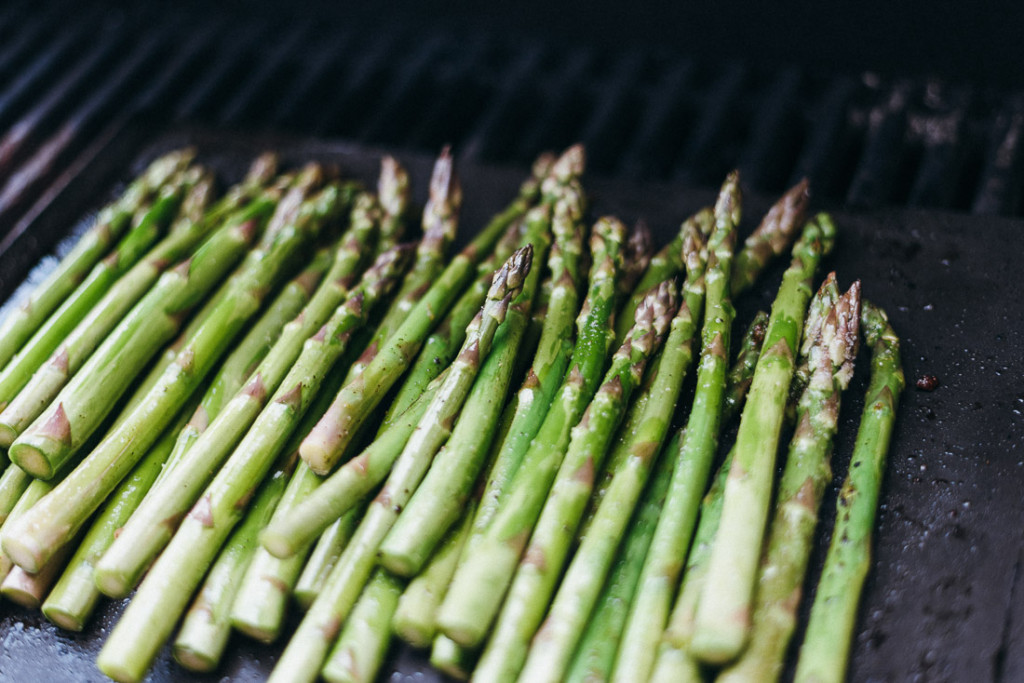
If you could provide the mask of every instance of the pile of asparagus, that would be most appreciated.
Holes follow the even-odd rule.
[[[602,216],[587,230],[582,147],[540,157],[513,199],[455,256],[448,255],[458,222],[462,190],[447,149],[435,163],[418,240],[404,242],[412,217],[408,172],[393,158],[384,158],[376,193],[317,164],[280,174],[273,154],[257,158],[245,179],[216,199],[214,177],[184,149],[157,159],[109,205],[52,274],[0,323],[0,580],[0,593],[70,630],[83,630],[102,596],[133,597],[99,654],[98,668],[117,681],[139,681],[170,637],[177,662],[195,672],[216,669],[232,629],[267,643],[279,638],[292,605],[305,612],[270,677],[273,681],[375,680],[394,636],[431,651],[431,663],[448,674],[484,681],[774,680],[785,662],[825,488],[842,392],[850,381],[861,333],[871,350],[871,382],[853,460],[797,668],[798,681],[842,680],[870,549],[879,485],[902,382],[897,339],[883,311],[861,300],[859,282],[842,294],[833,273],[814,291],[821,262],[833,247],[836,229],[827,214],[808,218],[806,182],[786,193],[738,248],[741,203],[738,174],[727,177],[716,203],[684,221],[676,237],[654,254],[647,229]],[[735,344],[733,299],[756,282],[772,258],[792,254],[770,315],[760,312]],[[738,415],[738,435],[724,462],[717,463],[723,426]],[[679,407],[682,385],[696,364],[692,404]],[[791,430],[781,480],[775,481],[777,450]]]

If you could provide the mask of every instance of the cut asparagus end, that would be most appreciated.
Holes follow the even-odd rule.
[[[45,617],[52,623],[65,630],[76,632],[81,632],[85,626],[85,621],[76,610],[70,609],[63,606],[44,606],[42,611]]]
[[[9,453],[10,460],[32,476],[39,479],[48,480],[54,476],[54,470],[45,453],[62,447],[58,439],[39,435],[33,435],[25,439],[12,444]]]
[[[212,671],[217,668],[219,661],[210,657],[205,653],[197,651],[191,647],[184,645],[175,644],[173,648],[173,656],[176,662],[190,671],[204,673]]]
[[[20,520],[17,520],[8,531],[6,528],[2,538],[3,551],[13,563],[31,573],[37,573],[42,567],[40,560],[43,553],[43,548],[35,539],[28,535],[20,532]]]
[[[98,589],[106,596],[116,599],[127,597],[129,593],[133,590],[137,582],[137,577],[129,577],[119,571],[101,568],[97,567],[94,576],[94,580]]]
[[[260,544],[272,555],[280,559],[286,559],[296,554],[300,549],[295,547],[293,541],[285,535],[279,533],[275,533],[272,527],[268,527],[260,533]]]

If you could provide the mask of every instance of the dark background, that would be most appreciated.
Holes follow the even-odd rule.
[[[267,130],[293,136],[311,156],[336,154],[322,140],[351,142],[367,170],[383,148],[415,162],[421,175],[441,144],[452,143],[479,204],[474,217],[483,217],[539,150],[585,141],[589,154],[588,187],[596,190],[595,206],[649,218],[662,238],[736,166],[755,208],[802,176],[811,178],[815,207],[837,209],[845,240],[831,263],[843,280],[865,277],[865,293],[887,306],[902,337],[909,384],[925,373],[940,377],[939,390],[905,395],[880,515],[878,550],[858,628],[852,677],[855,681],[1022,680],[1024,667],[1024,593],[1020,586],[1021,532],[1024,526],[1022,439],[1024,324],[1019,277],[1024,186],[1024,7],[1018,3],[914,2],[799,3],[795,2],[370,2],[284,1],[86,2],[14,0],[0,4],[0,290],[4,298],[71,222],[99,204],[153,142],[198,122],[204,150],[217,156],[238,132],[246,158],[264,143]],[[0,611],[0,677],[97,678],[90,657],[117,610],[114,604],[85,636],[69,636],[6,604]],[[274,658],[242,645],[222,672],[243,680],[258,677]],[[841,479],[864,381],[863,372],[848,404],[837,464]],[[165,655],[155,670],[162,681],[184,677]],[[415,656],[401,661],[405,673],[423,665]],[[768,284],[757,303],[771,301]]]

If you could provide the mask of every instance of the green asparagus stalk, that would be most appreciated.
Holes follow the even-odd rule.
[[[383,488],[373,502],[351,541],[281,657],[270,679],[281,678],[310,681],[315,677],[337,633],[337,625],[345,620],[369,575],[380,543],[422,478],[430,459],[440,446],[461,406],[497,328],[503,320],[512,299],[518,294],[531,268],[532,247],[528,245],[516,252],[495,276],[482,312],[474,321],[459,355],[402,453]],[[280,554],[276,537],[269,539],[266,531],[261,539],[272,553]],[[306,505],[315,501],[311,496]]]
[[[388,410],[378,433],[391,425],[397,415],[401,415],[416,399],[430,382],[453,361],[465,338],[465,330],[484,302],[495,271],[511,254],[518,247],[531,241],[525,241],[521,222],[512,225],[490,255],[478,268],[478,277],[465,291],[445,318],[427,338],[413,365],[408,372]]]
[[[93,571],[96,563],[112,542],[118,532],[136,508],[142,497],[158,476],[171,453],[177,433],[186,421],[189,411],[187,406],[129,475],[120,484],[93,521],[67,566],[43,605],[42,610],[48,620],[67,630],[81,631],[94,611],[101,595],[93,579]]]
[[[98,664],[103,672],[118,680],[140,680],[176,621],[233,527],[240,519],[255,488],[285,445],[311,403],[327,374],[342,354],[353,330],[363,324],[375,304],[386,295],[407,260],[408,250],[397,247],[380,257],[328,323],[305,343],[302,353],[267,406],[184,520],[168,546],[155,563],[100,653]]]
[[[295,583],[294,596],[296,603],[306,611],[323,589],[330,574],[353,535],[362,516],[362,507],[357,507],[344,514],[324,532],[313,547],[298,579]]]
[[[301,479],[295,483],[294,503],[287,510],[273,519],[261,536],[261,542],[275,557],[286,558],[296,555],[309,545],[336,520],[357,506],[387,477],[423,418],[444,381],[447,372],[429,385],[424,395],[415,403],[388,429],[357,455],[324,480],[307,468],[299,473]]]
[[[133,506],[130,516],[120,522],[116,541],[112,536],[91,563],[90,579],[108,595],[122,598],[133,588],[155,554],[146,556],[135,574],[116,583],[110,576],[110,566],[123,559],[126,547],[132,557],[138,557],[157,544],[163,545],[180,518],[188,509],[176,510],[169,505],[159,511],[159,523],[138,541],[135,530],[144,524],[147,506],[165,490],[169,482],[181,481],[182,477],[174,471],[179,467],[190,444],[202,431],[212,418],[216,418],[226,399],[242,387],[266,354],[286,323],[293,318],[310,298],[331,259],[322,249],[301,273],[284,287],[261,318],[222,365],[186,425],[174,433],[173,447],[157,477],[143,488],[132,486]]]
[[[48,554],[67,541],[144,454],[228,347],[239,331],[257,311],[273,285],[318,231],[321,224],[334,208],[338,191],[329,187],[307,202],[300,201],[294,217],[280,217],[275,232],[263,238],[263,248],[253,252],[237,276],[227,285],[229,292],[165,371],[146,398],[127,416],[119,427],[96,447],[76,470],[62,482],[61,489],[2,538],[6,549],[18,564],[29,570],[43,565]],[[62,446],[54,455],[74,451],[66,446],[70,439],[48,437],[31,442],[31,430],[20,438],[29,450],[42,454],[37,446]],[[65,419],[61,436],[74,426]]]
[[[231,621],[235,629],[261,642],[273,642],[279,634],[283,624],[286,610],[298,577],[306,561],[307,553],[303,552],[285,560],[273,557],[258,543],[252,559],[239,587],[231,612]],[[283,452],[298,455],[298,447],[304,435],[326,408],[333,394],[331,387],[337,390],[344,375],[341,367],[336,367],[328,376],[321,390]],[[304,493],[302,471],[304,463],[297,459],[297,464],[271,519],[290,509],[296,496]],[[315,479],[319,479],[307,469],[307,474]]]
[[[771,493],[777,445],[812,281],[821,258],[831,250],[836,229],[828,216],[821,214],[805,226],[802,237],[794,247],[792,264],[786,272],[772,311],[762,353],[757,366],[737,435],[735,455],[725,490],[722,518],[709,561],[708,578],[698,608],[691,650],[701,661],[723,663],[735,658],[746,643],[757,568]]]
[[[645,221],[639,219],[634,226],[624,247],[623,256],[623,271],[619,279],[619,300],[624,303],[631,298],[633,292],[641,277],[645,275],[653,256],[653,237]],[[635,316],[635,306],[630,314]],[[656,282],[656,286],[662,284]]]
[[[674,462],[673,455],[678,452],[679,436],[675,435],[670,439],[657,460],[656,468],[641,502],[633,516],[615,565],[609,576],[570,665],[566,680],[574,682],[608,680],[613,669],[617,647],[639,577],[667,492]]]
[[[692,636],[697,605],[707,577],[707,563],[720,520],[725,483],[734,454],[731,449],[722,464],[701,504],[700,519],[696,529],[677,598],[660,646],[650,680],[665,683],[675,681],[690,683],[700,683],[707,678],[704,667],[687,649]]]
[[[194,186],[200,197],[207,200],[213,184],[212,176],[205,174],[200,185],[201,169],[195,168],[186,173],[179,174],[162,187],[156,200],[133,222],[133,226],[111,253],[96,264],[77,288],[69,294],[59,307],[25,343],[0,373],[0,408],[4,407],[25,385],[34,373],[110,288],[116,280],[139,261],[168,225],[184,194]],[[203,207],[201,203],[197,208],[201,212]]]
[[[40,571],[32,575],[16,565],[12,567],[10,571],[0,584],[0,595],[25,608],[35,610],[39,608],[63,570],[72,548],[64,547]]]
[[[28,395],[29,386],[17,397],[30,399],[34,405],[48,405],[38,416],[12,444],[9,452],[13,462],[24,461],[23,468],[35,476],[48,477],[59,464],[71,456],[96,428],[128,385],[161,345],[173,337],[190,309],[205,297],[242,255],[260,224],[251,220],[221,230],[214,234],[195,255],[162,275],[159,280],[120,322],[83,364],[74,363],[68,346],[58,351],[36,376],[48,374],[56,378],[53,382],[42,376],[39,397]],[[63,387],[51,402],[53,386]],[[5,422],[15,432],[20,421],[13,424]],[[81,368],[67,381],[75,366]],[[9,414],[15,406],[11,405],[4,412]],[[80,361],[83,354],[75,354]]]
[[[53,484],[44,480],[31,479],[14,506],[0,531],[4,530],[15,523],[32,509],[43,497],[53,489]],[[0,580],[6,577],[16,564],[7,552],[0,552]]]
[[[242,576],[245,572],[258,544],[258,532],[267,522],[281,496],[297,460],[293,454],[287,454],[264,483],[247,513],[219,554],[185,617],[173,646],[173,654],[176,661],[189,670],[200,672],[211,671],[218,666],[231,632],[230,611]]]
[[[189,164],[194,155],[194,150],[179,150],[156,159],[126,190],[119,199],[100,210],[95,222],[57,266],[0,325],[0,367],[5,366],[26,341],[79,284],[95,264],[107,254],[109,248],[129,227],[132,215],[141,208],[154,192]]]
[[[363,371],[342,389],[322,420],[314,427],[300,449],[300,454],[316,473],[325,474],[332,470],[359,428],[410,363],[437,320],[445,315],[453,303],[453,294],[463,288],[472,276],[474,266],[484,259],[511,222],[525,212],[527,203],[520,196],[503,212],[494,218],[460,254],[455,257]],[[544,184],[556,184],[578,176],[582,169],[582,152],[568,153],[555,164]]]
[[[394,632],[415,647],[428,648],[437,634],[436,614],[456,568],[461,550],[469,534],[477,501],[473,500],[466,507],[466,513],[450,531],[424,568],[408,585],[402,594],[392,622]]]
[[[321,283],[331,263],[331,256],[328,249],[319,249],[302,272],[285,286],[253,327],[221,365],[188,423],[180,430],[168,461],[171,465],[168,471],[181,461],[186,453],[224,407],[245,384],[248,379],[264,360],[282,334],[283,328],[301,312]]]
[[[872,354],[871,377],[848,475],[839,493],[836,522],[824,567],[816,592],[804,641],[800,651],[795,677],[797,681],[842,681],[845,677],[851,641],[864,580],[870,568],[871,540],[880,489],[899,398],[905,386],[899,351],[899,341],[883,310],[865,302],[861,315],[861,327]]]
[[[633,392],[640,382],[648,359],[657,349],[675,313],[675,291],[672,283],[664,283],[650,293],[636,310],[634,328],[614,356],[602,383],[579,423],[574,427],[568,448],[516,572],[490,638],[476,667],[475,674],[485,680],[503,680],[515,677],[523,666],[531,640],[545,614],[594,484],[595,476]],[[557,681],[560,677],[542,668],[535,671],[522,671],[523,680],[532,681],[539,677]]]
[[[384,661],[391,638],[390,621],[397,608],[402,589],[402,581],[379,569],[374,572],[346,622],[344,627],[321,672],[322,678],[331,683],[344,683],[371,682],[376,680]]]
[[[518,295],[531,271],[533,248],[529,244],[515,252],[495,275],[485,303],[479,314],[470,324],[463,347],[433,399],[409,438],[396,462],[392,477],[404,469],[418,473],[405,475],[418,484],[430,461],[447,439],[482,363],[490,349],[495,333],[505,318],[513,298]],[[342,510],[336,508],[329,498],[331,489],[321,486],[313,495],[294,509],[287,517],[276,521],[261,534],[261,542],[273,554],[280,557],[292,555],[322,533]],[[412,489],[402,492],[407,499],[412,493]],[[331,509],[330,513],[317,513],[322,508]],[[387,484],[381,496],[389,491]]]
[[[627,526],[655,464],[654,456],[660,452],[670,426],[683,380],[692,360],[692,350],[696,327],[684,300],[672,322],[665,346],[649,375],[654,375],[643,393],[659,399],[643,402],[632,429],[617,447],[622,452],[611,455],[620,462],[608,468],[608,482],[574,558],[571,562],[546,619],[532,645],[523,672],[549,670],[552,677],[560,678],[566,674],[578,641],[583,638],[587,620],[598,604],[601,590],[615,560],[615,553],[627,531]],[[688,268],[688,281],[695,286],[703,282],[704,264],[695,245],[701,244],[699,232],[692,224],[684,242],[689,245],[691,264]],[[690,297],[698,307],[702,307],[702,299]]]
[[[548,261],[553,287],[548,299],[548,308],[535,354],[522,386],[511,399],[503,420],[501,444],[493,460],[475,518],[473,535],[478,536],[488,525],[498,509],[508,485],[541,425],[568,366],[572,351],[574,315],[578,312],[584,227],[582,221],[582,189],[576,184],[571,183],[561,187],[555,201],[551,227],[553,239]]]
[[[211,253],[218,252],[227,262],[220,267],[228,268],[234,264],[229,259],[239,258],[248,241],[235,247],[231,243],[239,238],[222,234],[243,227],[243,234],[254,232],[248,221],[260,221],[274,208],[277,194],[269,190],[261,198],[224,220],[214,220],[209,217],[220,212],[215,206],[201,221],[190,220],[195,216],[183,216],[171,229],[170,233],[140,262],[118,280],[105,295],[64,339],[62,343],[0,414],[0,444],[10,445],[49,405],[71,378],[141,299],[155,297],[151,292],[162,289],[164,297],[184,287],[184,283],[171,284],[169,274],[162,283],[157,281],[170,267],[181,262],[192,253],[193,248],[215,228],[219,228],[218,233],[210,237],[204,250]],[[154,344],[161,344],[173,336],[174,331],[166,330]],[[191,298],[183,303],[195,304]],[[199,254],[190,262],[195,264]],[[152,299],[148,305],[157,306]]]
[[[144,570],[171,538],[177,523],[195,502],[201,492],[256,419],[302,350],[303,341],[321,328],[332,312],[343,300],[358,273],[361,249],[376,236],[377,204],[369,195],[362,195],[353,211],[352,229],[336,252],[330,272],[299,315],[286,324],[272,347],[245,385],[235,393],[175,464],[174,468],[153,487],[114,543],[96,567],[96,580],[105,594],[122,598],[133,588]]]
[[[709,234],[714,220],[712,209],[706,207],[684,221],[675,237],[658,252],[652,256],[646,269],[623,305],[616,322],[616,341],[621,344],[632,325],[636,308],[651,289],[685,271],[689,272],[687,267],[684,240],[696,238],[701,244],[705,240],[700,236]],[[691,314],[699,315],[699,311],[691,311]]]
[[[382,212],[380,235],[378,242],[378,255],[398,245],[404,234],[411,201],[411,193],[408,172],[395,158],[386,155],[382,158],[377,193]]]
[[[699,329],[695,322],[703,319],[707,246],[702,227],[704,221],[714,223],[714,213],[701,212],[683,222],[680,233],[682,237],[679,258],[684,264],[686,276],[682,289],[682,303],[671,327],[670,335],[662,351],[654,360],[642,392],[635,398],[603,471],[599,476],[588,514],[581,526],[580,538],[585,540],[593,519],[615,475],[628,468],[635,477],[630,498],[623,498],[622,525],[628,521],[629,513],[643,488],[650,471],[651,453],[658,453],[668,433],[682,384],[693,358],[693,339]],[[653,403],[650,397],[660,397]]]
[[[679,577],[691,539],[701,498],[705,490],[718,443],[728,367],[732,323],[735,313],[731,303],[729,286],[737,226],[740,219],[740,194],[737,175],[734,171],[724,182],[715,207],[715,227],[708,243],[708,259],[705,274],[706,302],[702,332],[702,347],[694,399],[680,448],[668,495],[644,566],[618,652],[613,680],[626,681],[633,677],[648,678],[653,667],[657,646],[668,619]]]
[[[577,321],[578,336],[571,363],[555,402],[551,405],[510,486],[504,507],[498,511],[457,572],[439,613],[438,622],[445,635],[467,648],[481,643],[500,605],[568,446],[570,433],[598,388],[614,334],[611,328],[617,290],[615,281],[621,269],[621,246],[625,237],[625,227],[615,218],[602,218],[595,224],[591,238],[591,251],[594,260],[588,295]]]
[[[756,590],[750,642],[738,659],[721,672],[719,679],[724,681],[777,680],[781,674],[789,641],[796,624],[796,614],[812,545],[821,499],[832,476],[830,464],[832,440],[837,429],[841,393],[851,380],[857,348],[861,285],[857,282],[841,297],[832,272],[827,278],[810,304],[801,356],[807,359],[811,368],[810,382],[798,402],[796,427],[778,490],[776,505]]]
[[[745,240],[743,248],[737,254],[733,268],[730,286],[734,296],[752,286],[771,259],[780,255],[786,250],[806,221],[806,214],[810,198],[808,181],[803,179],[787,192],[775,203],[764,217],[758,228]]]
[[[423,236],[417,246],[415,259],[392,303],[384,314],[364,352],[349,368],[346,384],[360,374],[409,314],[444,267],[445,254],[449,245],[455,237],[462,197],[461,189],[449,148],[445,146],[434,166],[430,182],[430,193],[422,218]]]
[[[673,681],[703,681],[705,677],[701,665],[686,649],[692,634],[695,611],[706,576],[708,559],[721,516],[722,496],[733,454],[731,449],[716,473],[711,486],[701,503],[699,519],[674,607],[659,648],[651,680],[666,683]],[[723,405],[722,423],[729,421],[738,414],[747,393],[763,343],[768,317],[765,312],[758,312],[744,335],[734,363],[728,375],[726,398]]]
[[[493,350],[485,360],[461,414],[466,417],[457,421],[448,441],[434,459],[427,474],[380,548],[380,564],[397,576],[411,577],[419,571],[443,536],[460,515],[482,468],[501,414],[515,361],[529,320],[530,310],[537,291],[541,268],[531,269],[518,296],[513,300],[506,316],[505,324],[495,337]],[[526,239],[533,249],[534,258],[545,257],[548,243],[549,211],[545,205],[531,210],[527,219],[530,226]]]
[[[23,493],[33,478],[18,466],[10,464],[0,476],[0,527],[4,524]]]
[[[727,422],[740,413],[741,406],[747,395],[761,351],[767,329],[769,317],[765,311],[758,311],[749,326],[741,342],[737,355],[736,361],[731,368],[727,377],[727,390],[723,400],[723,423]]]

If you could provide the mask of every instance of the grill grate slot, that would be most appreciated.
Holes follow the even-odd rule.
[[[105,125],[141,111],[160,120],[205,122],[228,127],[275,128],[432,152],[448,142],[465,158],[503,164],[528,164],[539,151],[582,141],[588,146],[591,171],[604,175],[715,186],[729,169],[739,167],[749,188],[773,194],[806,175],[818,197],[860,208],[896,204],[1007,214],[1021,213],[1023,100],[913,79],[889,83],[871,74],[862,78],[689,57],[669,51],[601,48],[417,24],[407,17],[383,18],[326,15],[295,21],[255,14],[244,18],[212,11],[199,16],[184,9],[157,5],[106,13],[78,11],[74,22],[58,21],[71,7],[60,2],[40,12],[27,4],[0,9],[0,177],[0,231],[45,190],[44,184]]]

